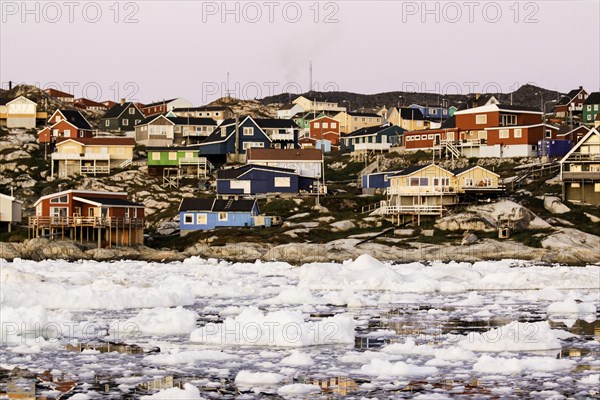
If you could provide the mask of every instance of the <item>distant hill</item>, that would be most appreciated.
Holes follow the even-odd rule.
[[[316,92],[304,93],[303,95],[338,103],[339,105],[348,107],[349,101],[351,110],[372,111],[383,106],[390,107],[399,105],[406,107],[414,103],[422,105],[440,105],[444,98],[448,105],[458,106],[461,102],[465,102],[472,94],[463,95],[427,93],[395,91],[368,95],[346,92]],[[546,101],[560,98],[563,94],[559,92],[542,88],[532,85],[524,85],[512,93],[512,104],[541,108],[541,98]],[[284,93],[278,95],[266,97],[258,101],[266,105],[277,104],[286,104],[300,95]],[[511,104],[511,93],[485,93],[494,95],[502,103]],[[550,104],[546,108],[550,110]]]

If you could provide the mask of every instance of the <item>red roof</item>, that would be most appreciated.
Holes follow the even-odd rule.
[[[247,157],[249,161],[285,161],[290,160],[313,161],[323,161],[323,152],[319,149],[273,149],[251,148],[247,150]]]
[[[61,143],[68,140],[72,140],[85,145],[104,145],[129,146],[127,145],[135,146],[135,139],[131,138],[119,137],[94,137],[90,138],[57,138],[57,144]]]
[[[45,92],[49,95],[53,97],[65,97],[74,98],[74,96],[72,94],[61,91],[56,89],[50,88],[48,89],[46,89]]]
[[[105,104],[100,103],[84,98],[79,98],[74,100],[74,102],[76,106],[81,105],[87,107],[99,107],[106,108]]]

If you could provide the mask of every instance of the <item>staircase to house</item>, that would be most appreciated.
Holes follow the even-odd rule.
[[[229,198],[227,203],[225,207],[225,209],[229,209],[233,203],[234,202],[234,198],[232,197],[230,198]]]
[[[550,176],[556,174],[560,171],[560,164],[557,162],[550,162],[552,163],[531,164],[533,165],[523,166],[521,170],[519,170],[516,176],[506,179],[504,183],[512,189],[510,190],[514,190],[520,187],[526,180],[530,179],[534,180],[539,179]]]
[[[442,141],[441,144],[442,148],[446,151],[447,155],[448,153],[457,158],[461,157],[462,155],[461,151],[450,141]]]
[[[119,163],[119,168],[125,168],[131,165],[132,165],[132,159],[128,159],[124,161],[120,164]]]
[[[358,173],[357,183],[357,187],[360,188],[362,184],[362,178],[363,176],[374,172],[378,172],[380,167],[380,157],[382,156],[376,156],[375,160],[369,164]]]

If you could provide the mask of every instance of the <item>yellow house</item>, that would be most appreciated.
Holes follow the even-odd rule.
[[[4,125],[8,128],[24,128],[28,129],[35,128],[37,118],[46,118],[46,112],[38,113],[37,110],[37,103],[23,96],[20,96],[14,99],[0,99],[0,124]]]
[[[409,131],[421,130],[428,127],[422,113],[419,109],[407,108],[401,108],[400,110],[396,107],[392,107],[388,109],[384,108],[378,112],[383,118],[383,123],[387,123],[391,125],[395,125]]]
[[[87,175],[110,174],[111,168],[122,168],[131,164],[133,157],[133,152],[135,145],[135,140],[131,138],[101,137],[94,137],[92,138],[58,138],[56,146],[56,151],[52,154],[51,175],[54,175],[55,161],[58,165],[58,176],[63,178],[77,174]]]
[[[560,162],[561,168],[562,194],[563,200],[575,203],[596,205],[600,205],[600,131],[596,128],[592,128],[588,132],[563,158]]]
[[[499,175],[487,169],[480,166],[475,166],[473,167],[469,167],[453,170],[454,175],[453,182],[453,186],[458,193],[465,193],[471,191],[485,191],[485,189],[490,189],[494,190],[500,188]]]
[[[382,125],[383,117],[377,114],[373,113],[347,112],[343,111],[335,115],[333,118],[339,122],[340,126],[340,133],[350,133],[365,128]]]
[[[386,215],[397,216],[400,224],[400,216],[416,216],[419,223],[421,215],[434,215],[441,216],[446,208],[458,204],[460,196],[497,193],[502,190],[499,181],[499,175],[480,166],[477,166],[450,171],[434,164],[418,166],[413,166],[388,177],[389,185],[387,192],[387,199],[384,205]]]
[[[338,103],[333,102],[329,102],[321,100],[317,100],[316,98],[311,99],[304,96],[300,96],[292,101],[292,104],[296,104],[300,106],[305,112],[316,111],[322,111],[332,113],[337,112],[346,111],[346,108],[338,106]]]

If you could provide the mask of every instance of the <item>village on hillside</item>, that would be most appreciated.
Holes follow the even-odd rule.
[[[143,104],[125,99],[97,102],[52,88],[43,90],[28,85],[9,86],[0,103],[0,187],[2,231],[0,241],[18,243],[36,240],[47,242],[70,241],[86,250],[147,246],[181,251],[204,243],[203,250],[244,242],[277,244],[300,243],[324,244],[344,238],[396,247],[409,246],[415,242],[471,245],[485,239],[512,240],[538,249],[558,228],[582,230],[581,234],[596,234],[600,215],[600,92],[589,92],[581,86],[554,98],[545,98],[540,89],[538,107],[499,99],[501,95],[473,93],[456,102],[439,96],[439,104],[413,104],[400,95],[396,104],[381,104],[377,107],[352,108],[351,101],[329,102],[327,93],[313,92],[289,97],[292,102],[263,104],[226,97],[207,105],[196,105],[180,97]],[[217,253],[234,259],[240,254]],[[0,257],[11,258],[9,249]]]

